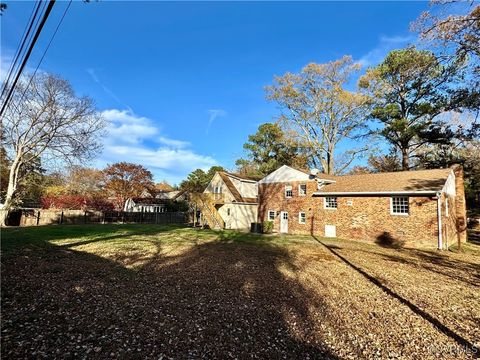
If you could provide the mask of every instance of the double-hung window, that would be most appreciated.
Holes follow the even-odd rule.
[[[275,219],[275,211],[268,211],[268,220],[270,221],[274,221]]]
[[[325,197],[324,200],[324,208],[327,209],[337,209],[338,205],[337,201],[337,197]]]
[[[285,197],[287,198],[291,198],[293,197],[293,193],[292,186],[290,185],[286,185],[285,188]]]
[[[307,192],[307,185],[305,184],[300,184],[298,188],[299,197],[300,196],[306,196]]]
[[[405,196],[393,196],[395,197],[391,197],[391,214],[396,215],[408,215],[409,213],[409,197]]]
[[[299,224],[306,224],[306,213],[304,212],[299,212]]]

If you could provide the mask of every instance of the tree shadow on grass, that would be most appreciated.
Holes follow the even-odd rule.
[[[218,241],[198,243],[174,254],[165,254],[161,242],[152,242],[156,249],[148,259],[141,253],[125,254],[114,261],[97,256],[72,250],[67,246],[60,247],[47,242],[44,250],[17,254],[6,258],[2,266],[2,352],[5,357],[14,358],[54,357],[69,358],[85,357],[96,358],[160,358],[164,356],[175,358],[298,358],[336,358],[313,329],[322,318],[312,319],[308,306],[313,301],[328,313],[328,306],[294,279],[284,276],[278,265],[295,270],[295,265],[285,248],[266,243],[260,247],[246,243],[235,243],[231,236],[220,237]],[[120,260],[122,264],[140,262],[143,266],[133,271],[121,265]]]
[[[371,274],[361,267],[355,264],[333,247],[328,244],[323,243],[321,240],[313,236],[314,241],[315,240],[325,247],[333,254],[343,261],[347,265],[356,271],[374,285],[382,290],[391,297],[396,299],[411,309],[416,314],[432,324],[440,331],[454,340],[461,346],[467,349],[476,349],[473,343],[442,322],[442,321],[422,309],[413,302],[399,294],[392,288],[383,283],[376,274]],[[473,357],[478,358],[480,355],[475,352]],[[382,256],[385,254],[377,254]],[[401,258],[403,262],[405,259]]]

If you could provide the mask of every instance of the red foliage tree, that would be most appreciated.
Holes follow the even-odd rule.
[[[115,198],[115,205],[117,209],[122,209],[127,199],[131,197],[151,196],[155,191],[155,186],[153,182],[153,177],[151,172],[141,165],[124,162],[120,162],[108,166],[104,171],[105,181],[105,186],[104,188],[108,195]]]

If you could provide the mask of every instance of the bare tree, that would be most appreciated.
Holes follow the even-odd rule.
[[[448,58],[455,57],[461,60],[468,59],[468,64],[472,72],[473,77],[478,85],[480,81],[480,5],[475,1],[445,0],[430,0],[431,7],[430,11],[423,12],[417,21],[412,24],[412,29],[419,31],[422,39],[432,42],[433,45],[437,45],[443,54],[440,56]]]
[[[323,168],[324,172],[331,174],[343,172],[359,154],[367,150],[365,146],[361,146],[344,153],[342,157],[337,157],[335,151],[341,141],[347,139],[357,139],[365,128],[365,120],[369,107],[369,98],[357,92],[350,91],[346,89],[352,75],[360,70],[360,65],[353,63],[351,56],[345,56],[338,60],[323,64],[312,63],[307,65],[298,74],[288,73],[282,76],[276,77],[273,85],[266,88],[267,98],[278,103],[283,111],[279,120],[282,125],[298,137],[298,141],[307,151],[311,165]]]
[[[28,84],[25,80],[20,83],[10,105],[2,119],[2,133],[4,144],[10,159],[10,169],[4,207],[7,211],[12,207],[16,191],[20,180],[22,168],[37,159],[47,162],[53,160],[72,164],[79,163],[96,155],[101,148],[100,138],[106,123],[96,110],[92,100],[86,97],[76,97],[68,81],[51,74],[39,74]]]

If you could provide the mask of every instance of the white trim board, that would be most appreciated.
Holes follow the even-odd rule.
[[[429,190],[427,191],[389,191],[367,192],[315,192],[311,195],[316,196],[327,196],[325,197],[334,196],[369,196],[376,195],[383,196],[410,195],[433,196],[437,195],[441,190],[433,191],[435,190]]]

